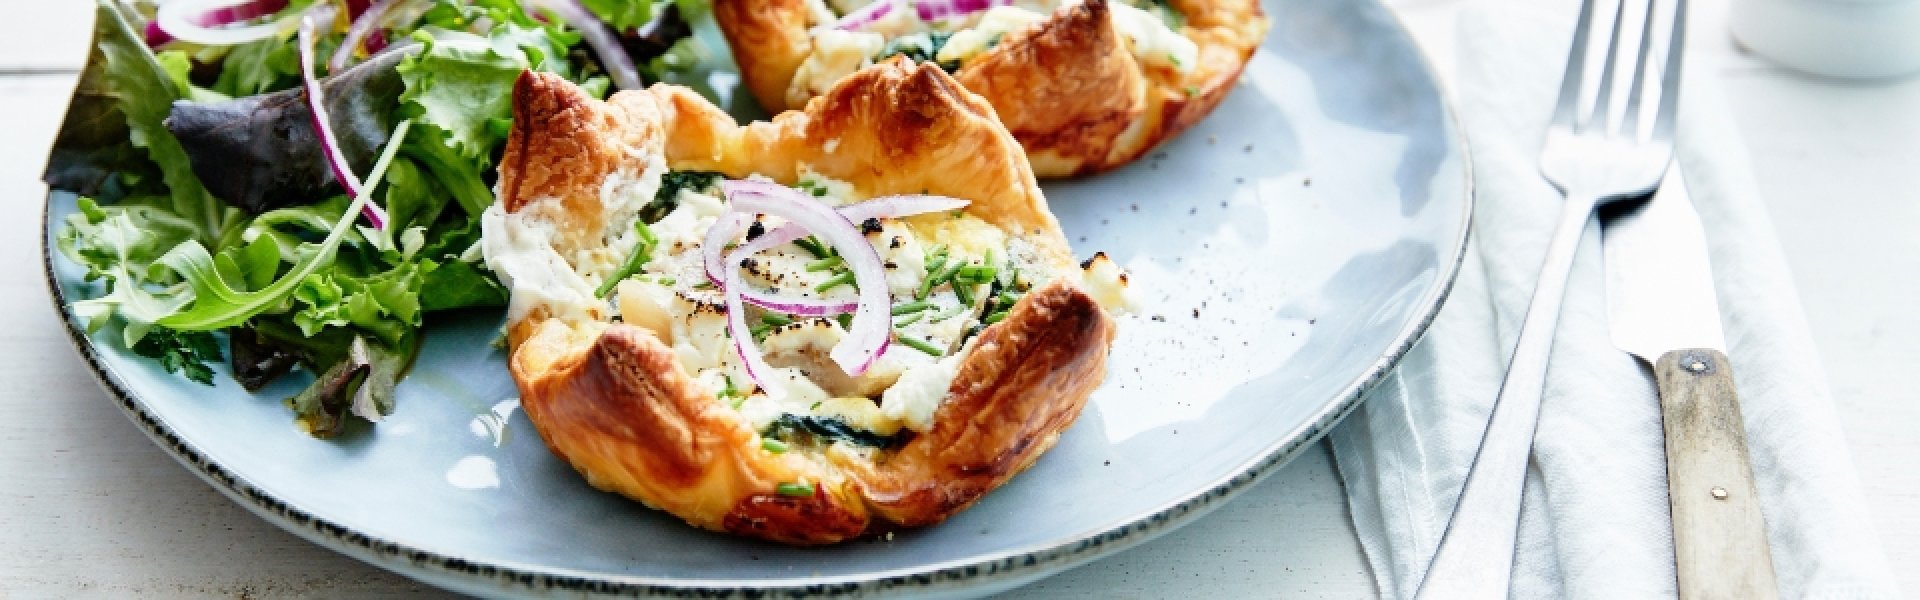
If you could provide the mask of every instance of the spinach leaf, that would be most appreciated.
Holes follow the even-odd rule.
[[[887,447],[899,440],[900,436],[883,436],[867,430],[855,428],[839,418],[785,413],[774,420],[762,434],[765,438],[790,439],[798,435],[812,436],[824,444],[835,441],[844,441],[855,445],[873,447]]]

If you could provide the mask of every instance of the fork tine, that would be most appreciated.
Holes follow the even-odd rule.
[[[1594,0],[1583,0],[1564,73],[1558,100],[1552,118],[1552,124],[1569,127],[1574,126],[1574,117],[1579,101],[1579,92],[1584,76],[1584,67],[1593,11]]]
[[[1612,88],[1616,64],[1619,54],[1620,36],[1625,15],[1624,11],[1627,0],[1619,0],[1616,4],[1616,15],[1613,22],[1603,62],[1603,68],[1599,80],[1598,94],[1590,118],[1575,126],[1575,131],[1580,131],[1590,127],[1597,127],[1602,131],[1606,131],[1612,96]]]
[[[1655,118],[1653,134],[1654,139],[1670,140],[1673,136],[1678,97],[1680,89],[1682,65],[1682,57],[1684,53],[1687,7],[1687,0],[1675,0],[1675,6],[1670,41],[1667,50],[1667,64],[1662,79],[1659,110]]]
[[[1645,70],[1651,51],[1651,43],[1653,31],[1653,13],[1658,0],[1648,0],[1640,40],[1640,44],[1627,98],[1628,103],[1624,113],[1624,120],[1620,129],[1622,135],[1637,139],[1639,134],[1640,115],[1644,89]]]

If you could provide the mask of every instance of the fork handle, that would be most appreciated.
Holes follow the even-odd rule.
[[[1507,598],[1524,480],[1544,388],[1551,348],[1574,255],[1598,199],[1589,195],[1571,194],[1564,203],[1526,313],[1515,350],[1460,497],[1416,596],[1420,598]]]
[[[1738,400],[1729,361],[1723,353],[1706,347],[1668,351],[1653,365],[1664,421],[1679,596],[1682,600],[1699,600],[1723,598],[1768,599],[1778,597],[1765,524],[1758,502]]]

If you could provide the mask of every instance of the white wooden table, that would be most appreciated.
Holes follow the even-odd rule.
[[[0,142],[0,194],[15,218],[0,220],[0,311],[9,325],[0,332],[0,508],[0,597],[83,596],[386,596],[433,590],[302,541],[255,517],[213,490],[145,438],[94,382],[55,319],[40,275],[38,214],[45,188],[37,179],[89,40],[92,1],[14,2],[7,17],[15,30],[0,40],[0,112],[6,138]],[[1910,377],[1920,351],[1920,213],[1920,79],[1859,85],[1805,78],[1741,54],[1724,34],[1689,66],[1716,71],[1746,140],[1829,375],[1867,498],[1892,565],[1920,565],[1920,474],[1908,465],[1920,451],[1920,390]],[[1147,597],[1367,596],[1374,592],[1328,452],[1320,445],[1208,517],[1149,544],[1009,594],[1020,597],[1093,596],[1116,592]],[[1464,0],[1401,0],[1394,6],[1443,72],[1453,68],[1453,16]],[[1728,0],[1699,0],[1695,30],[1720,35]],[[1896,568],[1904,589],[1920,591],[1920,572]]]

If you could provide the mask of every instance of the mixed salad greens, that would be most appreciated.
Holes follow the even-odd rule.
[[[695,63],[701,50],[680,15],[706,9],[698,0],[335,0],[170,0],[163,5],[125,0],[99,0],[95,44],[44,176],[51,187],[82,195],[54,241],[60,252],[85,269],[91,297],[70,306],[91,332],[116,329],[127,348],[197,382],[214,385],[214,365],[226,359],[237,382],[253,391],[298,366],[318,375],[309,387],[287,401],[301,427],[318,438],[339,435],[354,416],[374,422],[393,410],[394,387],[419,351],[423,325],[443,311],[504,305],[507,293],[478,260],[479,216],[492,199],[493,168],[510,128],[512,85],[525,69],[552,71],[604,96],[616,82],[631,86]]]

